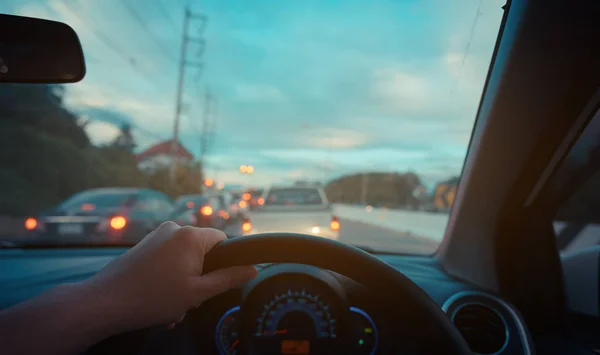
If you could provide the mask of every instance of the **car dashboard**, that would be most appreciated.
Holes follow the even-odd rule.
[[[116,347],[130,353],[229,354],[255,353],[308,354],[384,354],[413,353],[403,340],[402,325],[396,324],[387,317],[387,307],[402,307],[402,300],[391,300],[383,305],[372,296],[383,290],[370,290],[343,275],[311,266],[295,264],[258,264],[259,274],[255,280],[213,298],[187,314],[183,322],[173,330],[158,327],[116,336],[102,342],[89,349],[88,354],[112,353]],[[425,291],[451,318],[473,351],[479,354],[531,354],[531,346],[526,326],[516,310],[506,302],[469,284],[453,278],[431,257],[400,255],[375,255],[408,277]],[[87,249],[12,249],[0,251],[0,310],[34,296],[60,283],[80,281],[89,277],[128,249],[122,248],[91,248]]]

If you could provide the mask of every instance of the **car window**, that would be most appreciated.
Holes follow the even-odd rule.
[[[600,244],[600,169],[592,175],[577,189],[560,209],[554,221],[554,229],[557,236],[557,244],[559,248],[564,251],[577,251],[592,246]]]
[[[148,194],[143,193],[139,195],[138,195],[135,200],[134,207],[136,209],[142,211],[150,212],[155,210],[156,209],[156,205],[155,200],[152,196]]]
[[[318,189],[312,188],[287,188],[285,189],[273,189],[268,192],[265,205],[316,205],[323,204],[324,202]]]
[[[130,193],[114,192],[108,192],[100,190],[101,191],[91,191],[78,194],[68,199],[58,206],[59,209],[63,209],[80,208],[85,205],[92,209],[97,209],[123,206],[134,196]]]

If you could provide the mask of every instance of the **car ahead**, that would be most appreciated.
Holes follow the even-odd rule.
[[[249,207],[249,203],[243,199],[244,192],[239,191],[237,192],[231,192],[232,199],[231,204],[231,211],[236,214],[238,219],[244,220],[248,215]]]
[[[175,202],[175,211],[193,211],[195,226],[213,228],[223,230],[225,229],[229,222],[230,217],[221,199],[218,195],[210,196],[198,194],[180,196]]]
[[[247,204],[247,208],[250,210],[254,210],[260,208],[264,204],[264,200],[263,195],[265,190],[261,188],[256,189],[252,188],[247,190],[242,194],[242,198]]]
[[[279,187],[273,186],[265,190],[263,197],[264,203],[258,207],[252,217],[253,232],[269,232],[285,230],[291,232],[309,234],[337,240],[339,236],[340,221],[332,212],[332,208],[321,186],[305,186]]]
[[[167,195],[155,190],[139,188],[99,188],[83,191],[72,196],[54,208],[43,212],[35,217],[30,217],[25,220],[25,227],[33,239],[42,241],[51,238],[66,242],[133,242],[141,240],[147,233],[155,228],[161,223],[168,220],[172,211],[172,201]]]

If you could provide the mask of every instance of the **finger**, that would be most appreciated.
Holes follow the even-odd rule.
[[[209,228],[202,228],[187,226],[178,228],[175,234],[174,239],[181,241],[188,245],[190,247],[198,248],[198,254],[204,255],[218,243],[226,239],[226,235],[222,231]]]
[[[203,302],[203,301],[230,289],[250,280],[256,277],[258,271],[252,266],[237,266],[229,268],[220,269],[198,277],[194,278],[194,285],[195,293],[199,302]]]

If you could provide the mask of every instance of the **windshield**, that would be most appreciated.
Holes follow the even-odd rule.
[[[85,200],[80,193],[99,188],[144,188],[148,195],[123,213],[128,225],[105,239],[107,244],[120,240],[139,241],[144,235],[130,236],[137,222],[147,227],[168,219],[172,208],[189,202],[187,195],[219,196],[220,191],[242,191],[238,199],[212,199],[190,224],[224,230],[230,237],[265,231],[297,232],[313,234],[382,251],[405,253],[433,253],[441,241],[454,199],[483,87],[495,46],[506,0],[273,1],[269,0],[141,1],[1,0],[0,12],[67,22],[79,35],[86,59],[87,75],[81,82],[67,85],[24,85],[0,84],[0,140],[6,148],[0,159],[0,220],[6,221],[0,231],[0,240],[86,242],[87,225],[53,228],[62,219],[48,217],[45,223],[24,222],[54,210],[62,203],[104,205],[119,202],[120,196],[104,194]],[[275,214],[273,205],[321,204],[326,200],[328,208],[288,208]],[[73,216],[69,223],[91,223],[91,211],[79,220]]]

